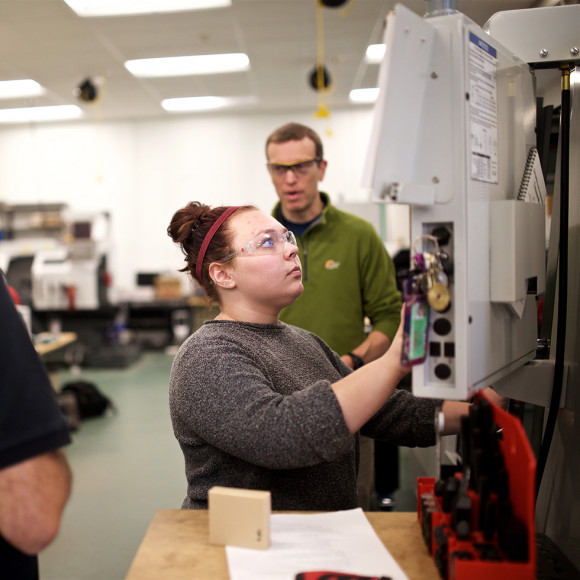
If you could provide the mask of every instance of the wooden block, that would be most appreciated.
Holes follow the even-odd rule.
[[[257,549],[268,549],[270,541],[271,492],[214,486],[208,492],[209,514],[210,543],[215,544]]]

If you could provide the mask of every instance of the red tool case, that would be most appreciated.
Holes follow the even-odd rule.
[[[442,577],[447,580],[534,580],[536,576],[535,524],[534,520],[536,460],[522,425],[519,420],[491,402],[480,392],[462,424],[462,444],[463,470],[444,480],[426,477],[418,477],[418,516],[426,543]]]

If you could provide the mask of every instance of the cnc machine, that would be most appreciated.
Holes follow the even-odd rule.
[[[411,208],[411,260],[405,293],[406,323],[404,362],[412,367],[412,389],[416,395],[466,400],[490,385],[524,411],[513,425],[513,415],[492,407],[479,393],[462,435],[465,464],[453,483],[456,487],[451,508],[448,482],[419,483],[419,512],[429,545],[444,578],[543,578],[545,562],[555,570],[556,556],[545,557],[547,545],[562,557],[561,578],[577,578],[580,567],[580,420],[580,396],[578,322],[579,302],[577,257],[580,252],[580,167],[579,79],[580,5],[499,12],[482,29],[448,3],[430,2],[426,19],[397,4],[385,27],[386,52],[379,76],[380,95],[376,107],[365,178],[376,201],[408,204]],[[550,68],[561,78],[560,127],[549,244],[546,238],[546,150],[542,146],[536,91],[539,77]],[[481,462],[482,452],[493,454],[492,467],[487,473]],[[482,428],[493,443],[481,443]],[[520,452],[512,455],[508,443],[519,446]]]

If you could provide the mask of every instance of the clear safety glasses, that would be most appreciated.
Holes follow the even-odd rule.
[[[222,260],[225,261],[237,256],[281,254],[286,243],[297,246],[297,241],[293,232],[288,230],[282,233],[274,232],[265,232],[248,242],[240,250],[229,255]]]
[[[314,158],[312,159],[306,160],[292,164],[282,164],[268,163],[267,166],[271,174],[276,177],[284,177],[289,169],[296,175],[306,175],[308,172],[315,163],[319,163],[322,159],[318,158]]]

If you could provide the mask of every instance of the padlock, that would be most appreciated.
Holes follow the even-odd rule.
[[[432,309],[438,312],[445,312],[449,308],[450,302],[450,293],[447,286],[440,282],[434,282],[429,288],[427,292],[427,300]]]
[[[428,268],[421,276],[421,289],[432,309],[438,312],[443,312],[447,310],[450,304],[450,293],[448,287],[448,278],[437,255],[428,253],[424,253],[424,259],[425,263]]]

